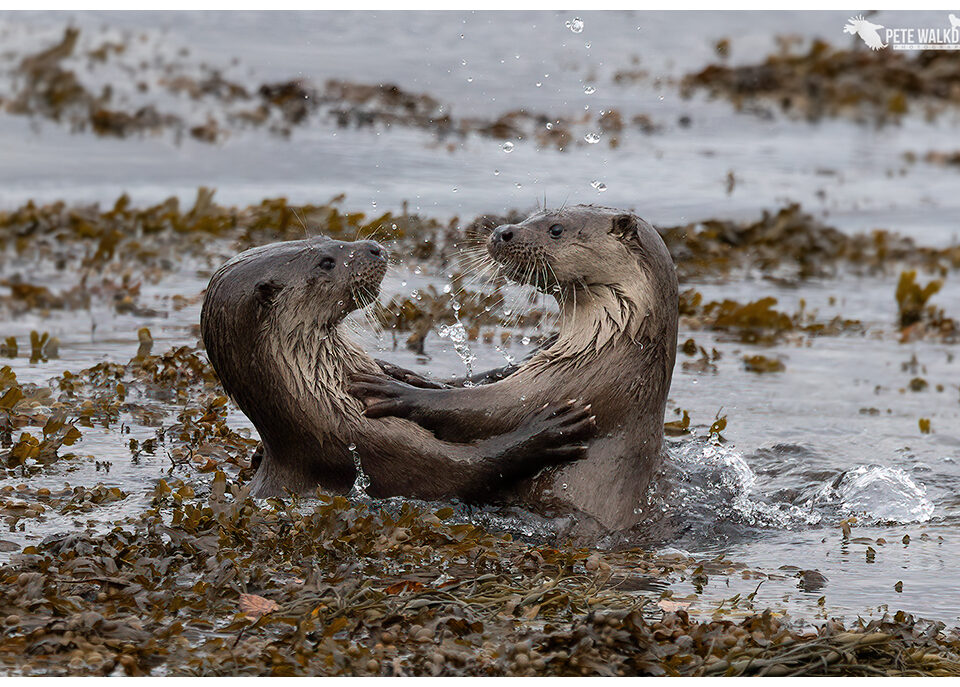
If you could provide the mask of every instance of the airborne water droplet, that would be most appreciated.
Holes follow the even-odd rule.
[[[581,33],[584,27],[584,23],[580,17],[576,17],[572,20],[569,20],[565,22],[566,27],[574,33]]]
[[[584,93],[588,95],[591,95],[596,92],[596,87],[592,85],[586,85],[584,88]]]
[[[591,181],[591,186],[599,192],[603,192],[607,190],[606,185],[602,182],[598,180]]]
[[[494,173],[494,176],[498,176],[500,175],[500,171],[499,169],[495,169],[493,173]]]
[[[596,132],[591,132],[586,134],[584,138],[586,142],[591,143],[589,144],[594,144],[599,142],[601,138],[601,134]]]
[[[505,153],[509,153],[513,151],[515,146],[514,142],[509,141],[505,141],[501,146],[501,148]]]

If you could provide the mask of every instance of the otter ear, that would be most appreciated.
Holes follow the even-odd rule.
[[[622,239],[631,238],[637,236],[639,227],[636,219],[633,215],[627,214],[621,214],[613,218],[610,233],[616,235]]]
[[[283,284],[275,280],[266,280],[258,283],[255,288],[255,296],[259,304],[263,306],[269,306],[284,287]]]

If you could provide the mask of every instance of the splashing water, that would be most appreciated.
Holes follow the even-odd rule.
[[[843,473],[829,484],[824,485],[812,500],[812,505],[822,507],[828,505],[836,507],[843,515],[856,515],[862,520],[875,523],[893,522],[898,523],[916,523],[929,521],[936,507],[926,496],[926,487],[915,482],[902,468],[879,466],[859,466]]]
[[[455,308],[455,316],[457,320],[455,324],[442,326],[438,331],[438,335],[442,338],[449,338],[453,345],[455,351],[465,365],[467,378],[472,375],[472,367],[477,358],[472,352],[468,343],[468,338],[466,330],[459,318],[458,308]]]
[[[356,474],[355,480],[347,497],[352,500],[369,500],[370,498],[366,490],[370,484],[370,480],[363,470],[361,460],[355,444],[351,444],[347,447],[352,456],[355,468]]]
[[[697,437],[683,444],[668,460],[668,470],[676,472],[672,475],[666,475],[666,481],[672,485],[672,492],[657,497],[663,512],[702,521],[705,526],[712,526],[718,519],[753,527],[787,529],[816,524],[822,519],[820,513],[788,503],[769,501],[762,491],[757,477],[740,452],[729,445],[722,444],[715,438]]]
[[[576,17],[572,20],[565,21],[565,25],[572,33],[581,33],[584,28],[584,23],[581,18]]]
[[[590,132],[585,135],[584,138],[587,143],[593,144],[598,143],[601,139],[601,134],[594,132]]]

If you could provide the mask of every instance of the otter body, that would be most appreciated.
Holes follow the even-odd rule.
[[[369,478],[368,494],[377,497],[400,495],[429,499],[456,497],[477,500],[515,480],[531,476],[543,467],[581,458],[585,451],[582,441],[592,433],[593,421],[585,410],[570,403],[554,403],[508,432],[456,442],[443,441],[411,421],[394,417],[375,419],[364,416],[363,403],[345,390],[348,375],[380,373],[377,363],[348,338],[341,325],[344,316],[376,299],[386,268],[386,251],[373,241],[344,242],[318,237],[307,240],[278,243],[248,250],[223,265],[211,279],[201,311],[201,333],[210,360],[227,392],[258,429],[264,448],[264,457],[251,485],[251,493],[257,497],[311,492],[318,487],[345,493],[355,483],[357,462]]]
[[[594,206],[578,206],[539,213],[518,224],[500,226],[486,239],[489,253],[506,275],[556,297],[561,311],[558,337],[504,379],[487,385],[446,389],[419,388],[375,375],[358,374],[350,388],[366,401],[368,416],[400,415],[434,430],[439,438],[478,438],[510,430],[545,403],[572,397],[590,406],[597,423],[597,436],[590,441],[586,460],[553,469],[517,486],[506,495],[552,514],[574,510],[589,515],[608,530],[624,529],[638,522],[649,483],[662,457],[664,412],[676,356],[678,287],[674,265],[663,242],[652,226],[630,213]]]

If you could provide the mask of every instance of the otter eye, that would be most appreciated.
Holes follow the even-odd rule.
[[[563,232],[563,226],[559,224],[554,224],[548,230],[550,235],[554,238],[560,237]]]
[[[326,256],[319,261],[318,266],[321,269],[329,271],[335,266],[336,262],[333,257]]]

